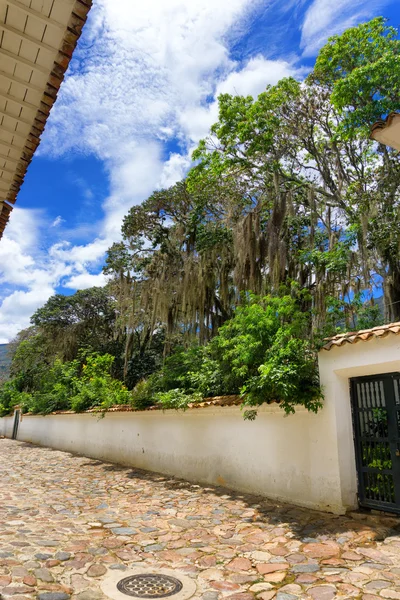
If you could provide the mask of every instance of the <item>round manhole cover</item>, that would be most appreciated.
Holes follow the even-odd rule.
[[[117,584],[117,589],[124,594],[132,597],[148,599],[155,598],[164,598],[172,596],[178,593],[182,590],[182,582],[174,577],[162,574],[137,574],[120,580]]]

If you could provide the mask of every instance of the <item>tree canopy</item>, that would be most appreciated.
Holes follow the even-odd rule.
[[[349,29],[342,34],[331,37],[319,54],[310,80],[326,87],[330,92],[330,100],[343,117],[340,129],[344,137],[353,137],[360,131],[367,135],[370,125],[390,112],[400,110],[400,42],[397,29],[387,25],[387,21],[381,16],[370,21]]]

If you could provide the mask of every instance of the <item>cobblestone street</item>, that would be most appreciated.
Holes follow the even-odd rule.
[[[334,598],[360,598],[364,600],[400,599],[400,529],[396,531],[398,520],[360,514],[339,517],[271,502],[221,489],[201,487],[166,477],[3,439],[0,443],[0,590],[3,598],[17,600],[68,600],[71,596],[80,600],[99,600],[104,598],[99,585],[109,570],[121,570],[121,579],[126,568],[143,566],[176,569],[193,578],[198,586],[196,596],[208,600],[229,598],[233,600],[293,600],[300,598],[323,600]]]

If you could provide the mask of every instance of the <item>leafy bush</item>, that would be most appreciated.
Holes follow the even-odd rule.
[[[21,399],[21,393],[18,388],[17,382],[18,381],[14,380],[4,382],[0,389],[0,417],[5,416],[9,414],[13,411],[13,408],[19,404]]]
[[[40,380],[37,385],[37,388],[30,393],[21,404],[25,412],[37,414],[47,414],[57,411],[70,409],[70,399],[75,391],[75,383],[78,378],[80,364],[78,359],[64,364],[60,359],[56,359],[53,365],[43,372]]]
[[[21,332],[14,343],[15,349],[12,358],[10,373],[11,378],[17,378],[19,389],[24,390],[29,392],[37,388],[44,373],[48,370],[49,366],[54,360],[54,358],[50,359],[43,336],[36,331],[35,328],[30,328]]]
[[[129,404],[139,411],[156,404],[163,408],[185,409],[190,402],[197,402],[206,396],[242,394],[244,406],[256,407],[264,402],[278,401],[287,413],[294,412],[295,406],[299,404],[316,413],[323,397],[319,384],[315,353],[310,340],[310,312],[303,311],[304,295],[295,291],[282,297],[268,296],[261,298],[247,294],[231,319],[221,326],[218,333],[207,345],[179,349],[167,359],[160,371],[137,383],[132,392],[111,376],[114,357],[108,354],[88,353],[81,352],[76,360],[64,362],[57,358],[51,366],[44,366],[29,379],[24,372],[0,389],[0,409],[4,415],[19,403],[26,412],[46,414],[59,410],[71,409],[77,412],[95,408],[104,412],[113,405]],[[246,418],[254,418],[255,410],[245,412]],[[23,387],[28,379],[30,388]]]
[[[114,357],[108,354],[102,355],[96,353],[88,356],[82,368],[81,376],[74,381],[75,389],[75,394],[70,398],[71,409],[77,412],[88,410],[90,408],[97,407],[101,410],[106,410],[112,406],[120,404],[129,404],[131,396],[125,386],[119,381],[112,378],[110,374],[114,360]]]
[[[131,393],[131,397],[130,402],[133,408],[137,410],[142,410],[150,406],[154,405],[154,398],[155,394],[159,391],[159,376],[155,374],[146,379],[139,381],[134,388]]]
[[[194,402],[198,402],[202,400],[202,396],[200,393],[196,393],[188,394],[184,391],[179,389],[174,389],[166,392],[160,392],[156,393],[154,397],[155,403],[159,405],[165,409],[181,409],[185,410],[189,404]]]
[[[310,341],[292,338],[284,332],[280,332],[270,349],[266,351],[265,362],[258,368],[259,374],[253,377],[242,387],[241,391],[244,396],[244,404],[253,406],[264,402],[279,401],[286,413],[295,413],[295,405],[303,405],[310,411],[317,412],[321,405],[322,395],[317,372],[314,354],[311,350]]]
[[[185,408],[189,404],[207,396],[241,394],[245,405],[256,406],[265,402],[278,401],[287,413],[294,412],[295,405],[304,405],[308,409],[315,412],[320,408],[323,396],[319,383],[316,356],[309,337],[310,329],[310,314],[301,310],[302,294],[295,293],[281,297],[268,296],[263,298],[247,295],[242,306],[238,307],[233,318],[220,327],[218,335],[205,347],[195,346],[185,349],[181,348],[166,360],[161,372],[137,385],[133,392],[132,402],[136,409],[156,404],[166,408]],[[254,418],[255,413],[247,411],[246,418]]]
[[[111,373],[114,357],[107,354],[92,353],[87,355],[81,354],[79,359],[63,363],[60,359],[56,359],[53,364],[42,371],[40,379],[35,380],[35,389],[28,392],[21,387],[21,378],[17,377],[3,385],[0,389],[0,410],[2,414],[9,414],[14,406],[20,405],[24,412],[35,414],[48,414],[56,411],[65,410],[83,411],[95,407],[105,410],[111,406],[119,404],[130,404],[131,395],[121,381],[112,378]]]
[[[304,299],[302,294],[279,297],[268,296],[261,299],[251,295],[247,303],[236,310],[234,317],[220,328],[219,333],[210,343],[211,353],[218,360],[223,379],[224,389],[231,393],[240,391],[245,405],[255,406],[264,402],[278,401],[287,413],[293,412],[296,404],[305,406],[310,410],[315,412],[321,407],[322,393],[319,383],[316,356],[309,337],[310,327],[310,315],[300,309],[300,301]]]
[[[195,345],[188,348],[179,348],[174,354],[167,358],[161,371],[158,383],[159,391],[167,391],[175,389],[183,389],[189,394],[196,392],[201,394],[203,397],[222,394],[226,392],[223,387],[222,375],[218,361],[212,356],[211,347],[211,343],[207,346],[203,346]]]

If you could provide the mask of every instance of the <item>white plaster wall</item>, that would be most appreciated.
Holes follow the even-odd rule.
[[[3,417],[5,418],[0,418],[0,436],[10,437],[11,439],[12,434],[14,421],[14,417]]]
[[[336,427],[338,456],[339,477],[341,484],[341,502],[344,506],[357,505],[357,478],[352,421],[350,391],[350,378],[393,372],[400,372],[400,336],[389,333],[388,337],[371,339],[365,342],[360,341],[355,344],[346,343],[340,347],[333,347],[330,351],[322,350],[319,355],[319,366],[321,383],[323,387],[327,406],[333,407],[335,414],[333,418]]]
[[[23,416],[18,433],[19,440],[81,454],[86,456],[172,475],[196,482],[221,485],[241,491],[253,493],[305,506],[341,513],[350,507],[342,503],[334,407],[328,404],[316,416],[299,407],[295,415],[286,417],[281,409],[275,405],[261,407],[256,421],[244,421],[240,407],[213,407],[192,409],[185,412],[169,411],[156,411],[132,413],[109,413],[103,420],[91,414],[36,416]]]

